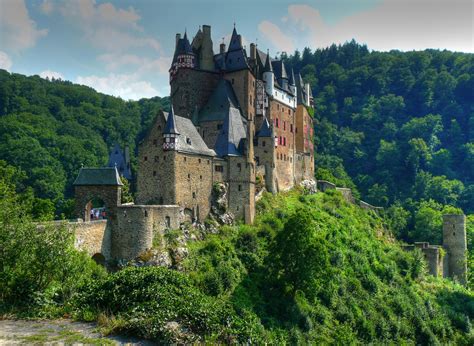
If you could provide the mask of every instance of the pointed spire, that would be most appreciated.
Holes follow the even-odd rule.
[[[171,108],[169,113],[168,116],[165,128],[163,134],[175,134],[179,135],[179,133],[176,126],[176,121],[173,107],[171,104]]]
[[[290,76],[289,81],[289,85],[293,86],[297,85],[295,83],[295,78],[293,69],[292,67]]]
[[[267,50],[267,54],[264,70],[264,72],[273,72],[272,64],[271,63],[270,59],[269,50]]]
[[[228,51],[238,50],[243,48],[242,46],[241,37],[242,36],[238,35],[234,24],[234,28],[232,33]]]
[[[257,137],[273,137],[273,132],[269,122],[266,116],[264,116],[262,124],[258,132],[257,133]]]

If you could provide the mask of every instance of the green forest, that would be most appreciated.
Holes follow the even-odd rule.
[[[474,345],[474,298],[473,293],[474,245],[474,55],[435,50],[375,52],[355,42],[280,56],[311,85],[314,96],[315,176],[352,189],[356,197],[385,209],[380,215],[347,203],[336,190],[309,196],[301,188],[274,196],[266,193],[258,203],[255,225],[220,226],[215,234],[199,234],[203,240],[189,243],[189,254],[178,270],[130,267],[110,274],[74,247],[74,239],[66,229],[46,226],[38,233],[36,221],[72,218],[73,196],[72,184],[80,168],[105,165],[114,143],[129,146],[133,154],[159,109],[169,109],[169,98],[155,98],[130,101],[98,93],[94,89],[69,82],[0,71],[0,316],[47,318],[67,317],[85,321],[96,321],[103,333],[125,333],[163,342],[191,343],[196,341],[230,343],[365,344],[369,343],[424,344],[453,343],[463,345]],[[464,213],[468,215],[469,283],[467,289],[448,280],[429,276],[421,252],[404,252],[399,242],[426,241],[440,245],[443,213]],[[176,248],[177,229],[160,240],[165,252]],[[132,154],[132,169],[136,171],[136,157]]]

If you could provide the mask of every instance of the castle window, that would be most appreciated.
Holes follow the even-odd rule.
[[[157,139],[154,139],[153,141],[153,145],[157,146]]]
[[[216,165],[215,167],[215,171],[218,172],[223,172],[223,166],[221,165]]]
[[[194,191],[192,194],[193,199],[194,198],[196,198],[196,194]]]
[[[184,160],[185,163],[187,160],[187,158],[186,157],[183,158]]]
[[[242,170],[241,163],[238,163],[237,166],[239,170],[239,172]]]
[[[217,124],[217,130],[221,130],[222,128],[222,124]]]
[[[207,160],[207,164],[210,164],[210,160]]]
[[[148,213],[145,209],[144,214],[145,215],[143,216],[148,217]]]
[[[288,114],[291,115],[291,111],[292,110],[288,109]]]
[[[153,171],[153,175],[154,177],[158,174],[157,173],[156,171]]]
[[[201,159],[198,159],[198,163],[201,163]]]
[[[238,185],[238,191],[242,191],[242,186],[240,185]]]
[[[148,159],[146,155],[144,158],[144,161],[148,161],[146,160]]]
[[[171,226],[171,221],[169,216],[166,216],[165,219],[165,223],[167,228],[170,228]]]
[[[191,145],[191,139],[187,137],[186,140],[187,144]]]
[[[200,180],[202,180],[202,175],[200,175]]]
[[[287,122],[283,121],[283,130],[286,130],[286,123]]]
[[[192,178],[191,177],[190,173],[189,175],[188,173],[188,179]]]
[[[293,133],[293,124],[290,124],[290,132]]]
[[[256,157],[255,158],[257,165],[259,165],[259,157],[258,156]]]
[[[154,157],[154,162],[159,162],[159,157],[157,156]]]
[[[262,146],[265,147],[266,145],[266,141],[262,141]]]
[[[280,119],[276,118],[276,127],[279,128],[279,120]]]
[[[280,105],[278,103],[277,105],[277,110],[281,109],[280,108]]]

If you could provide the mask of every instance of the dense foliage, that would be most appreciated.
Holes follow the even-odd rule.
[[[132,153],[159,109],[167,104],[158,97],[134,102],[98,93],[91,88],[57,80],[49,81],[36,76],[29,77],[0,70],[0,159],[25,172],[24,184],[33,188],[38,204],[53,202],[47,213],[56,212],[57,217],[61,212],[69,216],[71,203],[68,199],[72,197],[72,184],[81,166],[97,167],[107,164],[108,153],[115,143],[129,146]]]
[[[97,265],[84,253],[78,252],[74,247],[74,236],[66,227],[60,224],[45,223],[41,226],[31,221],[32,207],[34,200],[30,191],[26,191],[20,194],[16,193],[15,183],[22,174],[13,167],[6,165],[4,161],[0,161],[0,312],[22,311],[31,315],[35,313],[51,316],[64,311],[63,304],[77,292],[79,287],[92,280],[105,275],[105,270]]]
[[[346,203],[338,192],[308,196],[294,191],[285,195],[273,196],[267,195],[259,205],[260,212],[255,225],[226,226],[221,228],[218,234],[208,235],[205,240],[192,243],[190,255],[184,264],[184,274],[162,268],[128,268],[88,287],[77,299],[78,316],[82,318],[108,320],[113,330],[131,333],[166,342],[187,342],[200,340],[226,342],[326,344],[383,343],[402,343],[432,344],[451,342],[468,345],[474,341],[474,335],[470,322],[474,316],[474,295],[461,286],[427,275],[422,252],[406,252],[387,236],[382,219],[376,215]]]
[[[418,214],[430,208],[436,211],[447,205],[462,208],[466,214],[474,213],[474,54],[432,50],[405,52],[370,52],[367,48],[353,41],[340,46],[333,45],[329,48],[313,50],[307,48],[290,56],[282,56],[295,71],[299,71],[312,87],[315,106],[315,130],[317,175],[357,189],[364,200],[375,205],[386,207],[395,203],[409,212],[409,222],[399,230],[400,236],[409,241],[424,240],[439,243],[439,239],[428,234],[408,231],[417,228]]]

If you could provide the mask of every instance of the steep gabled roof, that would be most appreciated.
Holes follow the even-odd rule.
[[[289,85],[293,85],[292,86],[296,85],[295,82],[295,78],[293,69],[292,67],[291,72],[289,78]]]
[[[127,179],[131,179],[132,175],[131,174],[130,164],[129,166],[130,160],[128,148],[123,152],[118,143],[115,143],[114,147],[109,156],[109,160],[107,166],[110,167],[116,167],[121,175]]]
[[[165,134],[179,134],[176,124],[176,118],[174,112],[173,105],[171,105],[171,107],[169,115],[168,115],[164,131],[162,132]]]
[[[239,109],[240,107],[231,84],[230,82],[222,78],[219,82],[215,90],[214,90],[207,103],[201,110],[199,113],[198,120],[199,123],[207,121],[214,121],[223,120],[228,112],[230,107],[234,108]]]
[[[266,57],[264,69],[264,72],[273,72],[273,69],[269,54],[267,54]]]
[[[184,152],[188,153],[204,155],[209,156],[215,156],[214,150],[208,148],[204,141],[198,132],[191,120],[177,115],[174,115],[176,129],[179,133],[179,138],[177,142],[177,146],[176,150],[180,152]],[[170,117],[170,113],[164,113],[167,123]]]
[[[234,27],[231,39],[227,53],[225,54],[224,67],[225,71],[235,71],[245,69],[249,69],[247,54],[245,50],[242,45],[241,35],[238,35],[236,29]]]
[[[229,45],[228,51],[231,52],[229,51],[239,50],[243,48],[241,42],[241,36],[237,34],[236,28],[234,27]]]
[[[221,157],[228,156],[239,156],[243,155],[242,140],[246,138],[246,131],[240,111],[238,109],[231,107],[226,115],[222,129],[217,138],[215,146],[215,151],[217,155]]]
[[[81,168],[79,173],[76,179],[73,184],[75,186],[88,186],[92,185],[107,186],[121,186],[123,185],[116,167],[106,167],[102,168]]]
[[[273,137],[273,132],[269,122],[268,121],[268,120],[265,115],[265,118],[264,116],[262,124],[256,135],[258,136],[256,137]]]

